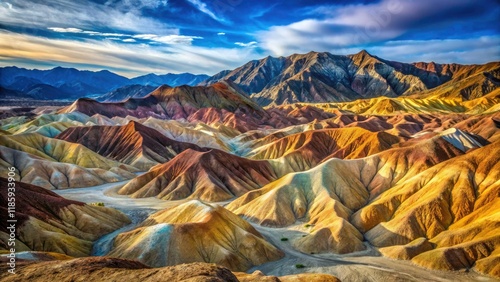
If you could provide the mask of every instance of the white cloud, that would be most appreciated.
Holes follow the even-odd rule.
[[[428,62],[433,61],[437,63],[481,64],[496,61],[500,61],[500,52],[498,52],[498,46],[500,46],[500,36],[482,36],[484,37],[461,39],[427,40],[412,40],[390,41],[368,49],[371,53],[385,59],[406,62]]]
[[[93,36],[102,36],[112,40],[120,39],[116,37],[131,37],[133,38],[124,39],[123,42],[136,42],[135,38],[136,39],[149,40],[155,42],[166,44],[186,44],[190,45],[194,39],[203,39],[203,37],[198,36],[176,35],[178,34],[164,35],[162,36],[154,34],[138,34],[134,35],[130,34],[114,33],[105,33],[93,31],[83,30],[76,28],[67,28],[51,27],[47,29],[55,32],[64,33],[74,33],[87,34]]]
[[[288,25],[271,27],[267,30],[257,33],[257,38],[262,48],[268,50],[275,55],[287,55],[293,53],[305,53],[312,50],[319,51],[329,51],[367,44],[373,44],[394,39],[414,29],[418,29],[430,24],[438,24],[451,21],[455,18],[465,19],[473,15],[478,16],[473,12],[479,9],[476,0],[443,0],[437,2],[433,0],[383,0],[377,3],[369,4],[336,5],[316,7],[312,13],[311,18],[292,23]]]
[[[200,11],[215,20],[222,23],[229,23],[228,20],[225,19],[216,15],[215,13],[208,8],[207,4],[199,0],[186,0],[190,3]]]
[[[247,43],[240,42],[236,42],[233,44],[243,47],[255,47],[257,46],[257,42],[256,41],[252,41]]]
[[[140,9],[135,8],[127,9],[103,5],[87,0],[76,1],[70,0],[47,1],[37,0],[28,1],[22,0],[9,0],[11,6],[5,5],[0,5],[0,22],[3,24],[29,28],[40,28],[57,27],[64,23],[65,26],[74,27],[81,29],[92,29],[99,27],[115,30],[143,33],[152,30],[160,34],[178,34],[180,30],[171,27],[158,19],[154,19],[143,15]]]
[[[47,28],[55,32],[64,33],[82,33],[83,31],[83,30],[76,28],[64,28],[52,27]]]
[[[78,29],[80,28],[66,28],[54,27],[50,27],[47,29],[60,33],[79,33],[86,34],[94,36],[114,37],[122,37],[129,36],[129,35],[121,33],[106,33],[93,31]]]
[[[217,35],[222,36],[226,35],[226,33],[224,32],[220,32],[218,33],[217,34]]]
[[[105,3],[106,6],[115,5],[119,7],[123,10],[137,9],[141,9],[146,8],[153,9],[165,6],[169,5],[168,4],[168,0],[113,0],[115,1],[111,0]]]
[[[203,39],[203,37],[196,36],[178,35],[171,35],[161,36],[154,34],[138,34],[131,37],[134,37],[132,38],[147,40],[167,44],[185,44],[190,45],[194,39]]]
[[[127,34],[117,33],[95,33],[95,35],[106,36],[122,37],[128,36]]]
[[[14,65],[27,67],[54,65],[69,66],[84,69],[91,69],[95,70],[108,69],[129,77],[149,73],[165,73],[170,72],[179,73],[184,72],[213,74],[224,69],[233,69],[251,60],[262,57],[252,48],[245,49],[237,48],[208,48],[183,44],[150,46],[146,44],[130,44],[114,41],[87,40],[83,41],[63,39],[53,39],[37,36],[19,34],[0,30],[0,65]],[[95,68],[89,68],[92,64]]]
[[[82,31],[82,33],[92,35],[97,35],[101,34],[100,32],[92,31],[85,30],[87,31]]]
[[[158,35],[154,34],[138,34],[133,36],[134,38],[143,39],[152,40],[154,38],[158,37]]]

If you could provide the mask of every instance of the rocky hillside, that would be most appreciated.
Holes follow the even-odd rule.
[[[109,233],[129,223],[129,219],[122,213],[112,208],[87,205],[81,202],[69,200],[43,188],[21,182],[16,182],[16,217],[17,221],[16,238],[16,251],[34,251],[55,252],[77,257],[90,255],[93,241],[105,234]],[[0,225],[0,249],[6,250],[10,248],[7,244],[9,237],[7,227],[7,223],[4,219]],[[6,216],[8,201],[7,189],[2,189],[0,195],[0,211]],[[8,179],[0,178],[1,187],[7,187]]]
[[[288,57],[267,57],[263,59],[252,61],[236,69],[217,74],[205,81],[200,85],[209,85],[217,81],[226,80],[232,81],[261,105],[278,105],[299,102],[342,102],[383,96],[388,97],[395,97],[426,92],[433,92],[433,89],[446,83],[448,87],[441,88],[437,92],[454,92],[438,96],[458,96],[468,99],[476,98],[487,94],[499,86],[499,63],[490,63],[482,66],[470,65],[423,63],[410,64],[388,61],[370,54],[364,50],[356,54],[345,56],[335,55],[328,53],[311,52],[306,54],[295,54]]]

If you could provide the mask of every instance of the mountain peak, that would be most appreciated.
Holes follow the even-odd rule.
[[[373,56],[365,49],[363,49],[356,54],[358,55],[366,55]]]
[[[362,50],[355,54],[348,56],[354,58],[358,58],[362,60],[368,59],[371,58],[376,58],[376,57],[369,53],[367,50],[363,49]]]
[[[125,126],[125,128],[129,129],[133,131],[138,131],[143,128],[143,125],[133,120],[130,120]]]

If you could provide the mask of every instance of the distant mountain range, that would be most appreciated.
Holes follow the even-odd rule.
[[[130,79],[111,72],[106,70],[96,72],[69,68],[58,67],[48,70],[31,70],[23,68],[13,67],[4,67],[0,69],[0,85],[5,93],[22,93],[24,97],[31,97],[35,99],[46,100],[69,99],[73,100],[82,97],[97,96],[105,94],[117,89],[121,87],[138,84],[155,88],[161,85],[179,86],[184,84],[191,85],[196,85],[210,76],[204,75],[196,75],[188,73],[176,74],[168,74],[162,75],[150,74]]]
[[[372,55],[364,50],[356,54],[347,56],[335,55],[325,52],[312,52],[305,54],[295,54],[288,57],[267,57],[263,59],[251,61],[236,69],[223,71],[204,81],[199,85],[209,85],[217,81],[228,80],[232,82],[262,106],[271,105],[289,104],[297,102],[344,102],[358,99],[373,98],[382,96],[391,97],[405,96],[424,93],[429,96],[450,97],[461,97],[468,100],[484,96],[500,86],[500,62],[494,62],[482,65],[437,64],[433,62],[429,63],[415,63],[409,64],[385,60]]]
[[[173,87],[178,86],[185,85],[194,86],[205,80],[209,78],[209,76],[204,74],[198,75],[187,73],[175,74],[170,73],[163,75],[149,74],[133,78],[129,81],[135,84],[151,86],[158,86],[166,84]]]
[[[90,97],[100,101],[117,102],[132,98],[143,98],[159,86],[166,85],[173,87],[184,85],[193,86],[207,86],[219,82],[229,82],[235,90],[249,96],[261,106],[289,104],[300,102],[314,103],[333,102],[345,102],[384,96],[390,98],[416,95],[420,98],[431,97],[470,100],[488,95],[500,86],[500,62],[493,62],[481,65],[438,64],[433,62],[404,63],[385,60],[364,51],[351,55],[336,55],[326,52],[310,52],[306,54],[296,54],[286,57],[267,57],[260,60],[253,60],[233,70],[225,70],[211,77],[187,73],[158,75],[150,74],[129,79],[108,71],[93,72],[59,67],[49,70],[30,70],[14,67],[0,68],[0,98],[15,96],[50,100],[65,99],[72,100],[83,97]]]
[[[96,100],[103,102],[118,102],[126,100],[130,98],[140,98],[144,97],[150,93],[157,88],[156,86],[146,85],[133,84],[131,85],[126,85],[113,90],[107,93],[96,98]]]

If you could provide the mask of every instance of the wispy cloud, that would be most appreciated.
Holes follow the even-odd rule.
[[[64,28],[52,27],[47,28],[55,32],[66,33],[83,33],[83,30],[82,30],[78,28]]]
[[[473,0],[443,0],[438,2],[431,0],[383,0],[377,3],[369,4],[338,5],[315,7],[314,12],[315,16],[311,15],[310,18],[282,26],[274,26],[265,31],[257,32],[257,37],[261,43],[261,47],[277,55],[285,55],[293,53],[304,53],[311,50],[322,51],[332,51],[353,46],[360,46],[366,44],[376,44],[384,41],[396,39],[398,37],[432,25],[448,24],[454,21],[465,21],[487,11],[489,5],[479,5]]]
[[[483,36],[477,38],[455,39],[412,40],[389,41],[369,48],[369,52],[386,59],[405,62],[428,62],[432,61],[440,63],[480,64],[495,61],[500,61],[500,52],[497,50],[500,45],[500,36]]]
[[[250,42],[245,43],[241,42],[236,42],[233,44],[243,47],[256,47],[258,43],[256,41],[252,41]]]
[[[231,23],[228,20],[215,14],[214,12],[210,10],[206,3],[205,3],[200,0],[186,0],[190,3],[195,7],[201,12],[207,15],[213,19],[221,23]]]
[[[109,37],[107,36],[118,37],[122,37],[129,36],[129,35],[121,33],[114,33],[100,32],[94,31],[84,30],[77,28],[64,28],[54,27],[50,27],[47,29],[60,33],[74,33],[87,34],[93,36],[102,36]]]
[[[218,32],[217,35],[222,36],[226,35],[226,33],[224,32]]]
[[[191,44],[194,39],[203,39],[203,37],[197,36],[180,35],[176,34],[166,35],[161,36],[156,34],[134,34],[112,33],[107,33],[92,31],[84,30],[77,28],[68,28],[50,27],[47,29],[60,33],[67,33],[84,34],[92,36],[102,36],[108,39],[116,40],[118,36],[119,37],[131,37],[122,41],[130,43],[138,41],[134,39],[146,40],[152,42],[167,44]]]
[[[138,9],[142,9],[146,8],[153,9],[166,6],[168,5],[168,0],[109,0],[104,4],[107,6],[115,6],[123,10]]]
[[[187,44],[187,45],[191,44],[194,39],[203,39],[203,37],[197,36],[177,35],[173,35],[161,36],[154,34],[137,34],[139,35],[134,35],[132,36],[133,38],[146,40],[167,44]]]
[[[175,34],[179,32],[177,28],[173,28],[160,20],[144,16],[139,9],[133,9],[123,10],[116,7],[103,5],[87,0],[78,1],[68,0],[49,1],[39,0],[33,0],[29,1],[21,0],[9,0],[9,5],[0,5],[0,21],[2,24],[27,28],[45,28],[52,27],[88,29],[90,30],[99,27],[107,29],[143,33],[152,30],[162,34]],[[61,27],[62,24],[66,26]]]
[[[179,73],[184,72],[213,74],[221,70],[235,68],[251,60],[261,57],[253,48],[246,49],[236,48],[207,48],[196,46],[179,44],[175,45],[163,45],[154,47],[143,44],[120,43],[122,41],[106,41],[89,39],[84,41],[61,39],[51,39],[38,36],[24,35],[0,30],[0,66],[13,65],[29,67],[47,65],[55,66],[60,65],[92,70],[108,69],[129,77],[147,73],[165,73],[170,72]]]

